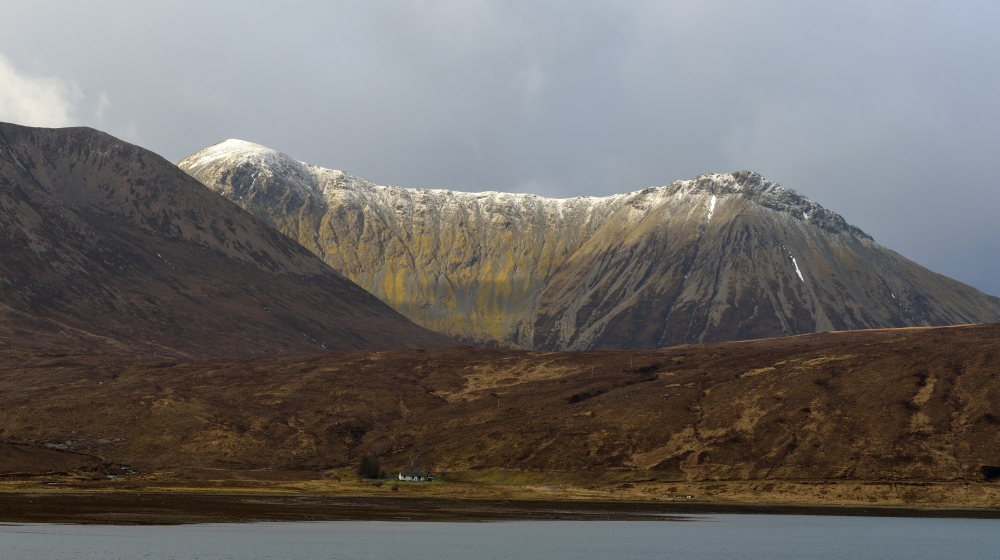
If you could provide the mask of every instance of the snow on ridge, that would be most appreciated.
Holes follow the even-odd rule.
[[[325,168],[296,160],[287,155],[262,145],[238,139],[229,139],[199,151],[182,161],[180,166],[194,173],[227,161],[234,166],[261,166],[278,176],[286,175],[301,188],[314,193],[321,193],[328,199],[340,192],[352,191],[367,199],[370,195],[395,197],[406,192],[406,197],[418,197],[428,202],[435,198],[438,204],[462,202],[496,208],[513,204],[546,208],[552,215],[561,215],[565,212],[586,212],[611,210],[631,200],[636,209],[654,204],[665,196],[711,196],[706,220],[711,220],[720,194],[738,193],[756,200],[771,208],[800,216],[807,221],[814,215],[822,220],[823,208],[797,192],[765,179],[759,173],[748,171],[702,174],[691,179],[675,181],[667,185],[601,197],[585,196],[551,198],[529,193],[502,192],[496,191],[470,192],[447,189],[419,189],[377,184],[342,171]],[[399,194],[388,194],[394,189],[401,189]]]
[[[509,200],[530,200],[545,204],[582,204],[592,206],[616,202],[624,198],[631,198],[646,195],[662,195],[669,190],[707,193],[711,192],[715,197],[715,189],[721,188],[739,192],[780,193],[787,191],[795,194],[805,200],[807,207],[815,204],[790,190],[768,181],[755,172],[707,173],[688,180],[679,180],[664,186],[654,186],[644,189],[600,197],[594,196],[581,196],[561,198],[544,197],[537,194],[493,191],[473,192],[445,189],[421,189],[398,187],[408,191],[419,191],[438,196],[474,197],[478,199]],[[346,172],[326,168],[296,160],[287,155],[262,145],[240,139],[228,139],[202,150],[182,161],[186,169],[200,169],[224,159],[236,160],[236,163],[258,163],[277,168],[302,166],[304,171],[317,179],[326,172],[338,173],[348,176]],[[350,176],[354,179],[361,179],[360,184],[389,188],[394,185],[378,185],[362,178]],[[750,178],[750,184],[743,183]]]
[[[421,189],[397,187],[390,185],[378,185],[362,178],[351,176],[350,187],[402,188],[413,194],[420,192],[426,195],[465,198],[472,197],[480,201],[488,200],[494,203],[508,203],[513,200],[538,203],[555,208],[563,205],[593,207],[617,203],[624,199],[640,197],[646,195],[663,195],[669,188],[705,192],[709,190],[700,184],[704,181],[711,182],[711,190],[718,186],[741,191],[745,189],[734,173],[712,173],[700,175],[690,180],[680,180],[664,186],[655,186],[635,191],[614,194],[602,197],[592,196],[581,196],[561,198],[545,197],[531,193],[500,192],[496,191],[470,192],[447,189]],[[196,170],[226,159],[233,160],[237,165],[245,163],[260,164],[275,168],[276,172],[292,167],[311,176],[316,183],[323,183],[327,172],[349,176],[346,172],[326,168],[295,160],[287,155],[262,145],[238,139],[227,139],[188,157],[183,162],[186,169]]]
[[[228,139],[204,149],[182,160],[187,166],[193,168],[205,166],[220,160],[229,159],[236,157],[243,157],[250,154],[271,152],[277,155],[276,151],[261,145],[237,139]]]
[[[384,189],[400,188],[413,194],[419,193],[440,196],[454,196],[459,198],[474,197],[478,199],[489,199],[497,202],[513,200],[531,200],[546,204],[584,203],[590,205],[612,202],[652,190],[661,191],[667,187],[652,187],[642,190],[600,197],[590,196],[581,196],[562,198],[551,198],[529,193],[523,193],[492,191],[470,192],[447,189],[429,189],[400,187],[393,185],[378,185],[360,177],[356,177],[342,171],[325,168],[305,162],[301,162],[273,149],[255,143],[237,139],[228,139],[200,151],[182,160],[184,168],[194,170],[200,169],[219,161],[228,159],[237,164],[244,163],[261,163],[269,166],[281,168],[301,165],[311,175],[317,179],[326,173],[347,176],[366,186],[372,186]]]

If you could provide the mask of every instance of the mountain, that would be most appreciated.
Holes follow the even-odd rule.
[[[712,174],[625,194],[555,200],[528,194],[472,193],[380,186],[347,173],[313,166],[257,144],[230,139],[187,157],[178,165],[211,189],[227,197],[270,224],[418,324],[474,344],[553,350],[651,348],[688,343],[746,339],[847,329],[1000,322],[1000,300],[920,266],[879,244],[835,213],[755,173]]]
[[[79,350],[161,353],[198,356],[244,356],[329,349],[382,349],[450,345],[453,341],[415,325],[323,263],[311,253],[225,199],[208,190],[171,163],[153,153],[89,128],[39,129],[0,123],[0,326],[0,343]]]

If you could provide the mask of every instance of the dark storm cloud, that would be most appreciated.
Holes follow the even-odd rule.
[[[125,3],[38,3],[4,7],[0,48],[18,74],[0,84],[32,92],[30,79],[62,81],[63,102],[72,104],[71,121],[95,126],[155,150],[173,161],[230,136],[261,143],[319,165],[347,170],[378,182],[414,187],[537,192],[551,197],[624,192],[709,172],[754,169],[840,213],[886,245],[923,264],[995,294],[1000,292],[1000,182],[991,165],[1000,146],[1000,6],[990,2],[430,2],[165,4],[155,7]]]

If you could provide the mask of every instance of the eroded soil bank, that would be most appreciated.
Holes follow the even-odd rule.
[[[715,514],[774,514],[978,518],[1000,518],[1000,510],[969,508],[926,508],[874,506],[818,506],[728,503],[724,502],[690,501],[495,500],[473,499],[381,497],[339,497],[303,495],[167,492],[61,493],[50,492],[0,494],[0,523],[55,523],[136,525],[274,521],[334,521],[339,520],[424,521],[584,520],[683,521],[694,515]]]
[[[746,513],[988,518],[1000,518],[1000,484],[868,482],[860,481],[762,482],[749,481],[679,482],[640,480],[625,472],[596,481],[573,475],[497,472],[451,473],[432,483],[363,480],[344,473],[271,473],[271,477],[200,471],[154,475],[122,475],[113,479],[91,480],[57,474],[0,482],[0,522],[26,522],[156,524],[215,522],[340,520],[418,520],[481,521],[515,519],[679,520],[678,516],[714,513]]]

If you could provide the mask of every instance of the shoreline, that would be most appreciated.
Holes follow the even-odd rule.
[[[180,524],[318,521],[408,521],[477,522],[531,520],[688,521],[692,516],[717,514],[768,515],[810,515],[985,519],[1000,519],[1000,509],[837,505],[757,504],[708,501],[677,502],[671,501],[540,500],[466,499],[421,497],[334,496],[325,495],[241,493],[237,494],[153,492],[0,492],[0,524],[35,523],[131,525],[176,525]]]

